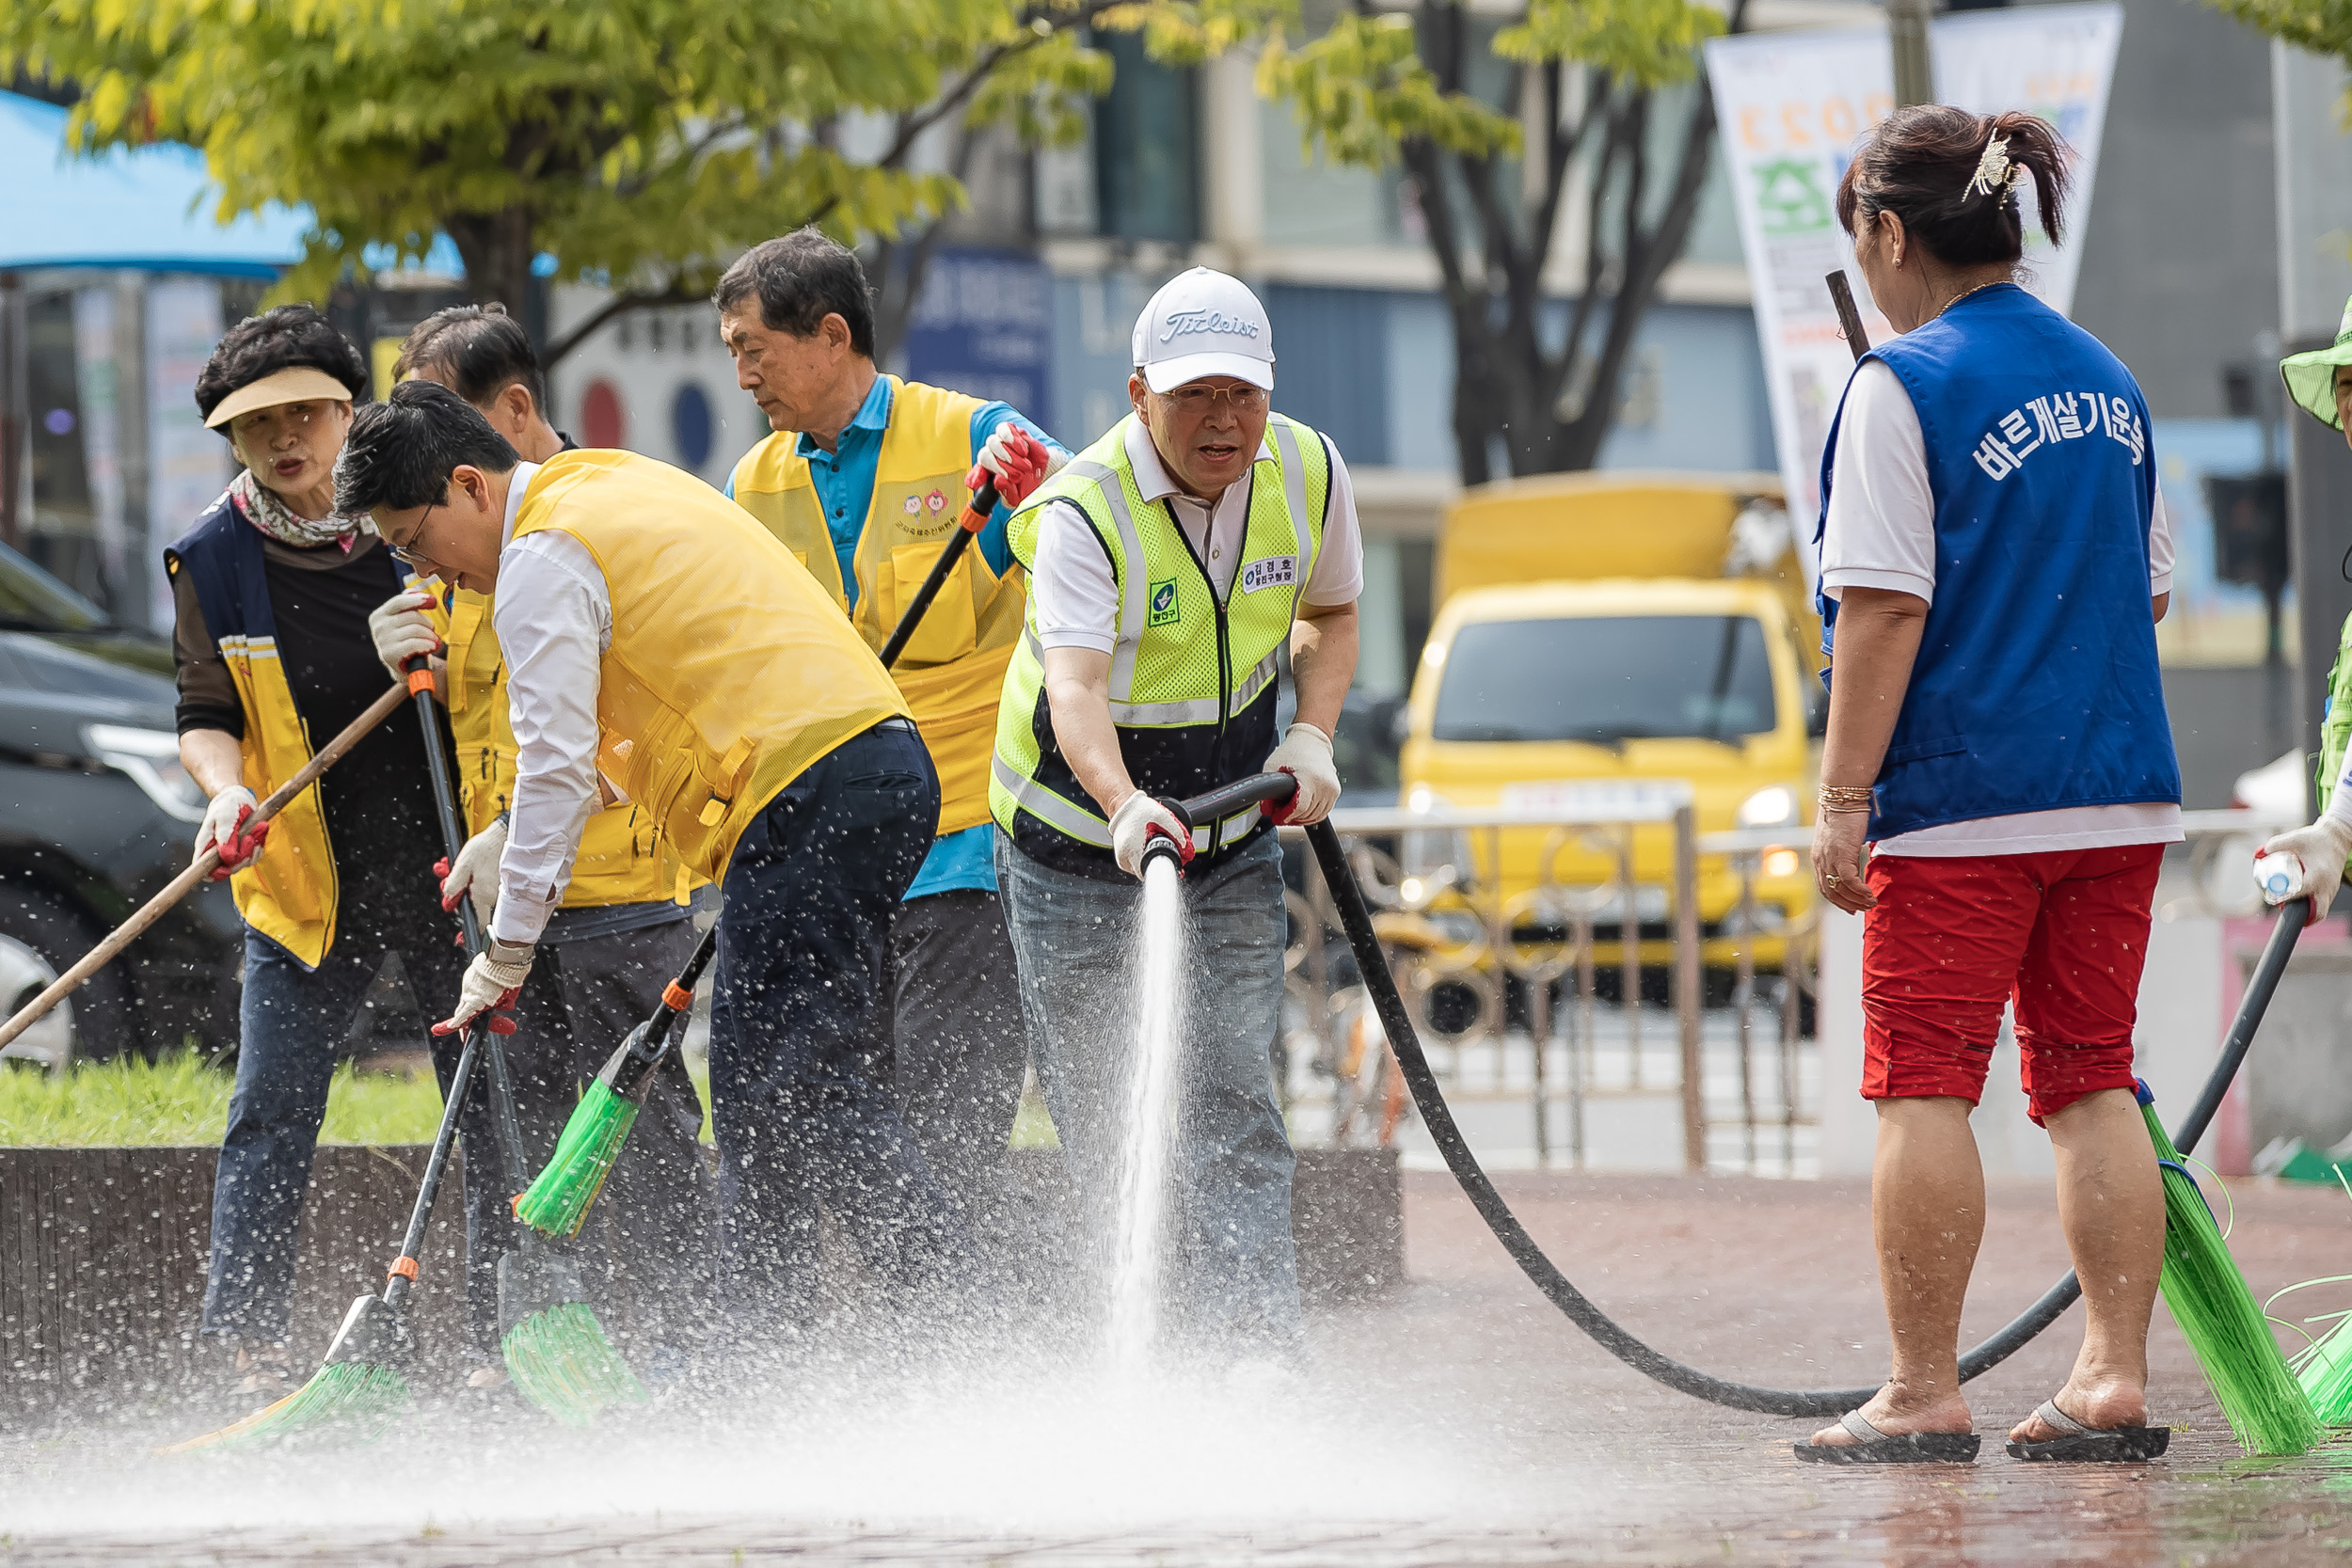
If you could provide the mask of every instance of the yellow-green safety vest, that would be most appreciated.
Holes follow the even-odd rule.
[[[1041,507],[1054,500],[1072,501],[1084,513],[1112,564],[1120,606],[1106,693],[1123,760],[1136,787],[1156,798],[1189,798],[1257,771],[1276,744],[1277,664],[1320,551],[1330,496],[1331,457],[1327,441],[1310,427],[1272,414],[1253,469],[1242,553],[1227,601],[1219,601],[1204,563],[1166,503],[1143,500],[1124,446],[1132,413],[1061,470],[1014,515],[1009,531],[1012,553],[1025,568],[1033,567]],[[1007,677],[998,715],[990,794],[993,816],[1020,849],[1043,863],[1093,875],[1114,874],[1108,823],[1066,762],[1055,738],[1033,613]],[[1232,816],[1194,828],[1195,853],[1214,861],[1238,847],[1266,824],[1255,805]]]

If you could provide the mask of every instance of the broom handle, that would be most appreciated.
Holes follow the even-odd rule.
[[[443,745],[442,726],[428,662],[422,656],[412,661],[407,678],[423,733],[429,775],[447,855],[453,865],[466,840],[455,792]],[[509,1188],[517,1195],[531,1184],[523,1164],[521,1130],[514,1103],[511,1079],[501,1042],[485,1011],[466,1033],[468,1051],[486,1036],[486,1078],[500,1154]],[[486,950],[470,889],[458,899],[456,913],[468,953],[475,957]]]
[[[1840,323],[1843,334],[1857,363],[1868,350],[1870,345],[1854,300],[1847,275],[1842,268],[1828,274],[1825,280]]]
[[[220,858],[216,847],[202,854],[87,954],[0,1026],[0,1047],[5,1047],[135,940],[187,894],[202,884],[219,867]],[[394,686],[373,703],[262,803],[247,820],[247,829],[271,819],[397,707],[405,689]]]
[[[2174,1146],[2185,1155],[2193,1149],[2218,1110],[2251,1043],[2303,929],[2310,898],[2304,895],[2280,905],[2273,928],[2248,985],[2216,1065],[2195,1104],[2173,1133]]]
[[[479,1059],[478,1037],[486,1031],[469,1029],[462,1037],[462,1050],[418,1196],[397,1259],[389,1271],[383,1299],[388,1307],[399,1307],[415,1283],[418,1258],[458,1131],[463,1107],[469,1096]]]

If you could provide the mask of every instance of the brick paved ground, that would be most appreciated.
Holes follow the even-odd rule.
[[[338,1454],[193,1463],[149,1460],[135,1427],[0,1439],[0,1565],[359,1562],[406,1568],[464,1564],[827,1562],[1106,1564],[1958,1563],[2282,1564],[2352,1562],[2352,1450],[2289,1462],[2240,1460],[2176,1336],[2159,1312],[2156,1404],[2177,1429],[2170,1459],[2140,1469],[2020,1466],[1999,1453],[1999,1433],[2063,1378],[2079,1315],[1971,1387],[1988,1456],[1975,1467],[1859,1472],[1799,1468],[1785,1448],[1812,1425],[1716,1410],[1648,1384],[1599,1353],[1527,1287],[1442,1177],[1408,1179],[1409,1289],[1384,1304],[1319,1320],[1317,1385],[1303,1395],[1254,1386],[1128,1398],[1068,1373],[1069,1354],[989,1379],[907,1380],[866,1367],[814,1375],[788,1396],[716,1411],[657,1410],[586,1438],[522,1419],[474,1427],[429,1412],[387,1444]],[[1775,1384],[1860,1384],[1883,1367],[1860,1184],[1518,1176],[1504,1186],[1555,1261],[1640,1334],[1710,1370]],[[2352,1207],[2338,1194],[2240,1185],[2235,1247],[2258,1291],[2352,1268]],[[2046,1191],[1997,1189],[1968,1330],[1987,1333],[2064,1269]]]

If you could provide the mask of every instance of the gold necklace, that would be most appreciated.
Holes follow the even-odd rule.
[[[1959,303],[1977,293],[2011,280],[2004,278],[1991,280],[1973,287],[1955,296],[1939,309],[1932,319],[1938,319]]]

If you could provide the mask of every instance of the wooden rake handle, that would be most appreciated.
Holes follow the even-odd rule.
[[[204,882],[220,864],[216,847],[200,856],[76,963],[0,1026],[0,1048],[8,1045],[124,949],[182,898]],[[405,684],[390,688],[304,765],[300,770],[261,803],[246,825],[249,827],[269,820],[405,702],[409,694]]]

